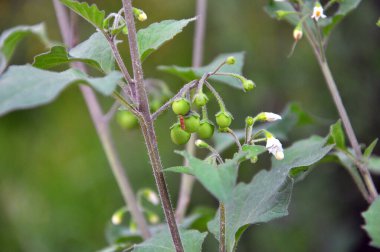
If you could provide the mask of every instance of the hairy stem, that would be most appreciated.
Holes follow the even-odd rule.
[[[220,201],[220,206],[219,208],[220,212],[220,216],[219,220],[220,224],[219,245],[219,252],[224,252],[226,251],[225,242],[225,226],[226,222],[225,217],[225,207],[223,203],[221,202]]]
[[[141,210],[139,208],[133,191],[127,176],[121,163],[114,145],[111,135],[108,123],[104,116],[101,108],[95,94],[92,89],[87,86],[82,85],[80,88],[88,108],[99,138],[101,142],[106,155],[113,173],[117,181],[120,190],[124,199],[125,203],[130,210],[132,216],[141,232],[142,236],[146,239],[150,237],[148,225]],[[53,0],[55,10],[63,39],[66,44],[71,47],[74,46],[75,37],[74,39],[75,30],[71,30],[69,19],[65,9],[58,0]],[[85,72],[86,68],[83,64],[79,63],[75,66]],[[77,26],[73,25],[71,27],[75,28]]]
[[[136,92],[138,96],[139,110],[142,115],[140,122],[152,167],[156,183],[160,196],[162,205],[176,251],[180,252],[184,251],[170,200],[169,194],[163,172],[163,169],[160,156],[158,151],[157,140],[152,118],[150,112],[147,93],[145,87],[142,65],[138,51],[136,29],[135,27],[133,9],[131,0],[122,0],[128,31],[128,36],[129,46],[132,63],[134,79],[136,84]]]
[[[196,13],[197,19],[195,25],[195,32],[194,37],[193,44],[192,67],[199,67],[202,65],[203,57],[204,42],[207,10],[207,0],[197,0],[196,5]],[[193,186],[195,179],[194,177],[186,174],[181,174],[181,182],[179,194],[177,204],[176,216],[178,221],[180,221],[184,218],[187,209],[190,202],[191,194]],[[186,150],[190,155],[194,156],[196,152],[195,146],[195,142],[196,138],[193,134],[186,146]],[[188,166],[188,160],[184,158],[184,166]]]

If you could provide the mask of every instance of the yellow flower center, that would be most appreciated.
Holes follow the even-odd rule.
[[[321,16],[321,13],[318,9],[315,14],[317,17]]]

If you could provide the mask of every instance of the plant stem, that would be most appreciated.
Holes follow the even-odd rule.
[[[193,43],[192,66],[195,67],[201,67],[203,59],[204,41],[206,25],[207,9],[207,0],[197,0],[196,5],[196,13],[197,19],[195,25],[195,31]],[[181,182],[179,194],[177,204],[176,216],[178,221],[181,221],[184,217],[190,201],[191,195],[192,190],[195,179],[194,177],[186,174],[181,174]],[[186,150],[190,155],[194,156],[196,151],[195,146],[195,141],[196,139],[193,133],[190,139],[186,146]],[[188,160],[184,158],[184,166],[188,166]]]
[[[239,149],[239,151],[242,151],[242,146],[240,142],[238,137],[232,129],[228,128],[227,127],[227,132],[232,136],[235,142]]]
[[[224,252],[226,251],[225,244],[225,207],[223,203],[221,201],[220,203],[220,208],[219,206],[220,214],[219,212],[220,216],[219,222],[220,220],[219,241],[219,252]]]
[[[137,201],[127,176],[119,158],[111,136],[108,121],[106,120],[95,94],[92,89],[87,86],[81,85],[80,88],[83,95],[91,117],[104,150],[113,173],[117,181],[120,190],[124,199],[125,203],[129,209],[133,218],[136,222],[138,227],[139,228],[144,239],[150,238],[150,233],[148,225],[142,212],[138,207]],[[74,28],[78,27],[73,23],[71,25],[65,8],[58,0],[53,0],[54,6],[62,36],[64,41],[69,47],[73,47],[76,40],[75,36],[76,32]],[[82,63],[78,63],[74,65],[85,73],[86,71],[85,67]]]
[[[163,173],[163,169],[159,153],[158,151],[157,140],[152,118],[150,112],[147,93],[145,87],[142,65],[138,51],[136,29],[135,27],[133,10],[131,0],[122,0],[128,31],[128,36],[129,46],[132,63],[134,79],[136,84],[136,90],[139,100],[139,111],[141,112],[142,116],[140,123],[148,151],[149,156],[153,170],[153,172],[158,190],[160,195],[162,205],[176,251],[180,252],[184,251],[173,211],[170,200],[165,178]]]
[[[336,107],[339,115],[341,119],[350,143],[354,151],[356,160],[355,164],[365,184],[368,191],[368,195],[363,193],[363,197],[370,203],[378,196],[378,193],[368,169],[367,164],[362,162],[362,154],[361,149],[348,116],[347,112],[344,106],[338,89],[328,64],[326,58],[325,51],[323,47],[322,38],[320,32],[317,39],[319,41],[315,41],[315,37],[309,28],[305,24],[306,35],[316,57],[327,85]]]

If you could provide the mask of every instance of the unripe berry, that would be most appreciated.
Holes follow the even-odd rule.
[[[235,64],[236,62],[236,61],[235,57],[231,56],[226,59],[226,64],[231,65]]]
[[[231,125],[233,118],[232,116],[229,112],[225,111],[219,111],[215,116],[217,125],[222,129],[227,128]]]
[[[171,129],[170,133],[171,139],[175,144],[180,145],[186,144],[189,141],[191,134],[187,132],[182,129],[179,123],[175,123],[170,129]]]
[[[124,129],[131,129],[137,126],[138,124],[138,120],[133,113],[127,110],[121,110],[123,111],[118,111],[116,115],[116,119],[119,125]]]
[[[243,84],[243,87],[245,91],[249,91],[253,89],[254,89],[255,85],[252,80],[244,80],[242,84]]]
[[[194,112],[184,117],[184,121],[185,129],[187,132],[192,133],[197,131],[200,125],[200,115]]]
[[[201,120],[200,125],[197,131],[198,136],[203,139],[207,139],[212,137],[214,133],[215,126],[213,125],[211,121],[207,120]]]
[[[206,105],[209,99],[208,99],[207,95],[206,95],[202,92],[198,93],[194,96],[194,102],[198,107],[202,107],[202,106]]]
[[[190,103],[187,99],[183,98],[180,98],[176,100],[172,103],[172,109],[175,114],[180,115],[186,115],[190,110]]]
[[[156,112],[162,105],[162,102],[159,100],[158,99],[154,99],[150,104],[150,108],[152,112]]]

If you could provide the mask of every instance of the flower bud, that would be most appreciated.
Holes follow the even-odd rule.
[[[207,96],[202,92],[197,93],[194,97],[194,102],[198,107],[202,107],[202,106],[206,105],[209,100]]]
[[[114,225],[118,225],[122,223],[124,214],[125,214],[126,210],[125,208],[121,208],[115,212],[112,216],[111,221]]]
[[[283,118],[279,115],[274,113],[268,112],[262,112],[256,116],[257,120],[269,122],[273,122],[279,120],[280,120]]]
[[[253,89],[254,89],[255,85],[256,86],[252,80],[249,80],[245,79],[244,81],[243,79],[242,85],[243,83],[243,87],[245,91],[249,91]]]
[[[293,37],[295,41],[299,41],[302,38],[303,34],[302,29],[302,25],[300,24],[298,25],[297,25],[293,31]]]
[[[253,125],[255,120],[253,120],[255,119],[249,116],[247,117],[246,118],[246,125],[248,126],[252,126]]]
[[[147,192],[147,197],[148,201],[152,203],[154,205],[158,205],[160,201],[158,195],[153,191],[148,189]]]
[[[236,62],[236,58],[232,56],[229,56],[226,60],[226,64],[231,65],[235,64]]]
[[[202,140],[199,139],[195,141],[195,145],[200,148],[208,148],[209,145],[205,142]]]
[[[148,212],[148,219],[151,224],[156,224],[160,221],[159,216],[154,213],[150,212]]]
[[[133,8],[133,13],[136,19],[138,19],[140,21],[144,21],[148,18],[147,17],[146,13],[142,10],[137,8]]]
[[[273,155],[277,160],[281,160],[284,159],[284,155],[282,146],[281,142],[268,132],[266,133],[267,137],[267,142],[266,147],[269,153],[273,154]]]

